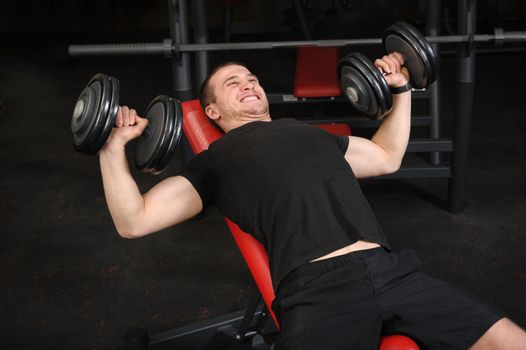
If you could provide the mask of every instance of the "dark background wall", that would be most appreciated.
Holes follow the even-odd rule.
[[[168,30],[167,0],[79,0],[75,1],[59,0],[47,0],[7,1],[0,2],[0,32],[10,33],[29,32],[77,32],[138,31],[157,31]],[[396,1],[378,0],[341,1],[351,4],[352,12],[347,13],[348,25],[356,26],[352,19],[367,18],[372,21],[375,17],[388,15],[398,18],[424,18],[425,0],[400,0]],[[263,18],[282,17],[287,9],[291,7],[290,1],[276,1],[255,0],[251,1],[235,1],[234,20],[258,20]],[[478,1],[479,18],[488,18],[497,14],[503,19],[512,20],[519,19],[526,14],[526,2],[518,0],[503,0],[499,1]],[[222,26],[223,3],[229,2],[207,0],[209,22],[212,27]],[[332,7],[332,1],[313,0],[308,2],[311,8],[327,10]],[[454,9],[457,1],[443,1],[444,8],[448,6]]]

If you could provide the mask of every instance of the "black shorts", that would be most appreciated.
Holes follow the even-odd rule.
[[[276,299],[271,306],[280,320],[281,329],[275,348],[276,350],[293,349],[343,349],[378,350],[381,335],[399,334],[409,336],[423,349],[467,349],[479,339],[495,322],[502,318],[502,314],[444,282],[421,272],[421,263],[412,249],[395,253],[386,251],[381,247],[305,264],[290,274],[280,283]]]

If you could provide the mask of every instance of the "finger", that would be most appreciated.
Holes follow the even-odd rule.
[[[123,107],[119,106],[117,113],[115,124],[118,127],[122,127],[123,125],[123,117],[122,108]]]
[[[385,76],[385,79],[387,83],[390,87],[396,87],[404,85],[403,82],[406,79],[399,73],[395,73]]]
[[[380,69],[384,74],[384,72],[387,74],[391,73],[389,65],[382,59],[376,59],[374,63],[376,67],[380,68]]]
[[[398,81],[399,83],[400,78],[398,75],[398,73],[393,73],[395,74],[390,74],[385,76],[385,80],[387,83],[387,85],[392,86],[397,85]]]
[[[148,124],[149,122],[149,120],[145,118],[141,118],[137,116],[136,120],[137,122],[137,126],[138,130],[139,128],[141,135],[142,133]]]
[[[392,58],[396,59],[400,65],[401,66],[403,66],[404,62],[404,59],[402,55],[398,52],[394,52],[389,55],[392,56]]]
[[[129,124],[129,108],[126,106],[122,106],[123,118],[123,126],[128,126]]]
[[[142,123],[140,122],[144,120],[148,121],[148,119],[140,117],[137,113],[135,116],[135,124],[137,124]]]
[[[395,73],[399,71],[400,67],[397,61],[393,58],[389,56],[385,56],[381,59],[384,61],[389,65],[390,69],[390,74]]]
[[[129,125],[134,125],[138,123],[136,121],[137,113],[135,109],[130,109],[129,112]]]
[[[402,73],[404,77],[408,82],[410,79],[410,74],[408,69],[406,68],[408,67],[402,67],[401,71],[401,75]]]
[[[130,130],[131,135],[133,135],[132,138],[136,138],[142,135],[149,122],[147,119],[140,118],[140,121],[132,128]]]
[[[388,85],[392,87],[399,87],[404,85],[408,83],[409,80],[407,75],[403,73],[407,72],[407,69],[404,67],[401,72],[397,73],[395,73],[385,76],[385,79]]]
[[[390,88],[393,84],[393,76],[391,75],[386,75],[385,78],[385,80]]]

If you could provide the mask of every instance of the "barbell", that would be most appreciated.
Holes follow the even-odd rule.
[[[177,54],[187,52],[213,51],[230,50],[254,50],[284,48],[295,48],[307,46],[322,47],[341,47],[361,45],[377,45],[382,43],[382,38],[365,38],[359,39],[318,40],[302,41],[277,41],[255,42],[220,43],[208,43],[180,44],[170,39],[165,39],[161,42],[141,43],[90,44],[76,45],[70,45],[67,50],[71,56],[108,56],[131,55],[163,55],[167,57],[177,56]],[[430,43],[442,44],[449,43],[492,43],[499,45],[505,43],[518,42],[522,42],[526,43],[526,31],[503,31],[502,28],[496,28],[493,34],[458,35],[436,36],[429,36],[425,39]]]

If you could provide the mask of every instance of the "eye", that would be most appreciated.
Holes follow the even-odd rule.
[[[231,82],[227,83],[227,86],[232,86],[237,85],[237,81],[229,81]]]

